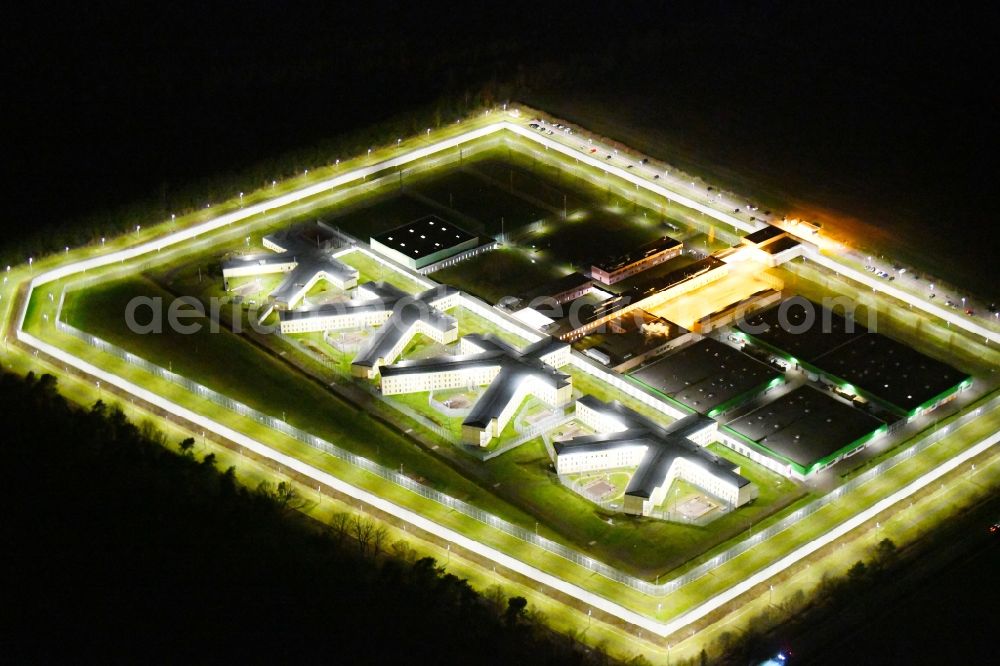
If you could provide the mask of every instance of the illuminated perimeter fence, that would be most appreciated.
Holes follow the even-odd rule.
[[[178,374],[169,371],[108,342],[67,324],[57,314],[56,325],[59,330],[149,373],[183,387],[197,395],[361,469],[521,540],[555,554],[591,571],[648,595],[666,595],[699,578],[763,541],[774,536],[827,505],[937,442],[950,433],[1000,405],[1000,394],[952,422],[925,435],[912,446],[864,473],[830,493],[816,500],[677,577],[658,585],[630,575],[566,546],[545,538],[453,497],[435,490],[404,475],[339,447],[276,418],[265,414]]]

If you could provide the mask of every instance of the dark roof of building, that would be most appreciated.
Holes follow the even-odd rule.
[[[593,263],[593,267],[608,273],[612,273],[649,257],[680,246],[681,242],[668,236],[664,236],[642,245],[630,251],[618,256],[606,258]]]
[[[435,215],[428,215],[385,232],[372,236],[372,240],[414,259],[418,259],[442,250],[477,238],[475,236],[455,225]]]
[[[726,344],[710,338],[704,338],[631,374],[636,379],[701,413],[710,413],[713,409],[756,389],[762,389],[783,375],[777,370]]]
[[[361,347],[352,364],[368,367],[374,366],[379,359],[385,359],[389,351],[405,336],[410,334],[413,326],[418,322],[423,322],[442,332],[452,329],[457,329],[457,321],[452,317],[443,313],[435,308],[434,304],[441,299],[454,294],[457,290],[446,285],[430,288],[413,297],[389,283],[379,282],[371,289],[378,295],[379,301],[392,310],[391,316]]]
[[[463,424],[479,427],[486,427],[492,419],[497,418],[510,403],[517,391],[521,382],[527,379],[540,380],[557,389],[566,386],[569,380],[569,376],[543,364],[504,363],[501,368],[499,374],[473,406],[468,416],[464,419]]]
[[[767,225],[763,228],[745,236],[743,240],[751,243],[757,245],[764,243],[785,233],[785,231],[772,225]]]
[[[712,420],[697,414],[686,416],[667,426],[663,426],[615,401],[607,404],[589,395],[579,400],[594,410],[614,411],[625,426],[624,430],[574,438],[563,442],[557,442],[553,445],[558,455],[576,452],[596,452],[622,447],[645,446],[647,450],[626,488],[626,495],[649,498],[657,487],[662,484],[672,464],[681,456],[693,464],[701,466],[712,475],[726,479],[738,487],[746,486],[751,482],[736,472],[737,465],[708,451],[688,438],[694,434],[715,424]]]
[[[634,303],[711,271],[726,265],[723,261],[713,256],[709,256],[696,262],[643,282],[617,295],[593,305],[586,305],[573,309],[574,315],[572,323],[567,316],[546,329],[551,335],[558,336],[593,321],[621,310]]]
[[[808,385],[804,385],[730,422],[728,427],[806,469],[883,426],[882,421],[857,408],[853,407],[825,392]]]
[[[266,240],[281,248],[280,252],[254,254],[234,257],[223,262],[223,269],[241,268],[250,263],[263,266],[293,262],[297,265],[286,274],[281,283],[270,293],[270,297],[277,301],[286,303],[290,302],[300,288],[322,272],[341,282],[346,282],[358,278],[359,272],[355,268],[348,266],[333,257],[333,236],[321,226],[299,225],[288,229],[281,230],[265,237]]]
[[[525,307],[530,305],[531,301],[542,298],[551,298],[559,302],[559,297],[565,293],[577,290],[592,284],[591,278],[579,272],[574,272],[544,284],[526,293],[518,298],[518,307]]]
[[[287,274],[283,281],[271,292],[270,296],[280,302],[290,302],[297,292],[319,273],[324,273],[343,283],[358,278],[359,272],[355,268],[348,266],[329,256],[311,254],[298,255],[294,256],[298,262],[295,268]]]
[[[381,373],[383,377],[411,374],[420,374],[452,371],[470,368],[495,367],[501,365],[503,353],[494,351],[468,354],[432,357],[432,358],[404,360],[382,368]]]
[[[412,335],[412,329],[418,322],[422,322],[442,332],[457,328],[457,321],[454,317],[440,312],[430,307],[419,307],[417,302],[403,307],[393,314],[387,322],[376,330],[374,334],[361,346],[352,364],[368,367],[372,367],[381,359],[386,359],[388,354],[404,336]]]
[[[631,289],[625,294],[632,294],[634,300],[640,300],[654,294],[675,286],[706,273],[726,265],[723,261],[711,255],[702,259],[657,277],[644,281]]]
[[[812,362],[820,356],[866,333],[867,329],[854,319],[852,312],[848,311],[842,316],[828,308],[800,296],[796,296],[749,316],[738,327],[750,336],[787,353],[799,360]]]
[[[903,410],[909,412],[931,401],[966,380],[969,376],[945,363],[929,357],[910,347],[880,334],[868,333],[821,356],[813,363],[821,370],[850,383],[863,391]]]
[[[774,255],[794,247],[800,245],[799,241],[790,236],[785,236],[778,239],[761,247],[762,250],[770,254]]]
[[[484,427],[507,407],[517,390],[521,381],[529,377],[546,382],[557,389],[566,386],[570,380],[569,376],[544,363],[541,358],[568,345],[552,338],[544,338],[520,350],[492,334],[470,334],[464,338],[483,351],[478,353],[401,362],[382,368],[382,376],[388,376],[417,373],[447,372],[472,367],[500,366],[499,373],[465,418],[462,424]]]
[[[660,347],[690,332],[686,329],[674,323],[641,310],[635,310],[611,322],[618,325],[615,332],[608,332],[601,334],[593,348],[607,354],[612,364],[616,366],[634,357]],[[642,320],[632,318],[634,314]],[[647,323],[654,326],[644,328]],[[621,332],[617,332],[617,328],[621,327]]]
[[[953,388],[967,379],[968,375],[942,362],[927,356],[909,346],[877,333],[872,333],[849,317],[843,317],[824,307],[800,297],[795,297],[747,318],[740,328],[751,337],[810,365],[814,368],[853,385],[864,392],[904,412],[909,412]]]

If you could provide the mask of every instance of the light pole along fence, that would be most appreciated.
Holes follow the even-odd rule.
[[[509,522],[475,506],[429,487],[404,475],[293,426],[282,420],[259,411],[172,371],[165,369],[115,345],[64,322],[60,315],[65,292],[62,293],[55,321],[57,329],[155,376],[185,388],[201,398],[212,402],[345,462],[496,529],[501,532],[536,546],[611,580],[648,595],[657,596],[667,595],[696,580],[762,542],[776,535],[927,448],[986,412],[1000,406],[1000,394],[950,423],[926,434],[917,442],[832,491],[674,578],[658,584],[633,576],[585,554]]]

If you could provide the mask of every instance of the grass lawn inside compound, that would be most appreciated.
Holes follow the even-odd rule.
[[[558,279],[569,272],[543,259],[533,259],[531,251],[507,245],[434,272],[431,276],[434,280],[453,286],[494,304],[506,296],[518,296],[539,285]]]
[[[64,316],[73,325],[123,347],[152,362],[186,376],[271,415],[285,414],[288,422],[395,468],[401,461],[409,472],[426,479],[434,486],[461,497],[482,497],[485,486],[527,513],[544,518],[543,523],[571,543],[599,558],[640,574],[672,568],[726,536],[725,530],[705,529],[666,539],[666,533],[684,526],[672,526],[656,520],[627,518],[606,512],[560,485],[539,437],[484,464],[449,446],[438,451],[479,480],[480,487],[437,457],[406,443],[404,438],[376,425],[369,417],[359,419],[357,410],[331,395],[320,386],[225,328],[219,334],[210,333],[207,327],[194,336],[165,331],[163,335],[133,335],[124,325],[124,304],[135,295],[159,295],[168,301],[169,295],[146,278],[132,278],[68,294]],[[459,432],[460,418],[443,416],[428,405],[425,393],[398,397],[434,421]],[[497,497],[482,506],[497,506]]]

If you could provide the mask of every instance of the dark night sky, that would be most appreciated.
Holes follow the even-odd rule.
[[[989,68],[996,42],[981,11],[920,3],[906,11],[862,5],[853,9],[801,9],[798,3],[699,3],[698,7],[657,3],[615,4],[503,3],[504,9],[411,6],[377,0],[353,7],[332,3],[249,2],[209,8],[181,3],[103,4],[78,14],[36,5],[10,17],[4,36],[4,185],[11,190],[2,217],[4,226],[50,225],[80,214],[157,196],[182,184],[231,171],[434,101],[442,94],[481,89],[487,81],[516,81],[519,95],[571,111],[588,106],[664,136],[684,154],[784,190],[816,204],[863,217],[887,218],[918,235],[942,234],[946,261],[988,262],[999,243],[990,198],[995,137],[995,80]],[[963,231],[973,228],[980,234],[971,248]]]
[[[572,115],[617,119],[655,144],[675,146],[682,161],[706,164],[843,214],[879,220],[894,234],[905,234],[936,250],[939,267],[1000,301],[995,158],[997,139],[996,22],[981,5],[936,2],[892,3],[895,8],[835,3],[804,9],[801,2],[577,3],[504,1],[493,7],[369,0],[358,4],[250,0],[229,4],[172,2],[71,4],[33,2],[5,8],[0,22],[1,230],[15,241],[23,231],[64,227],[74,218],[160,197],[166,192],[352,131],[438,100],[493,84]]]

